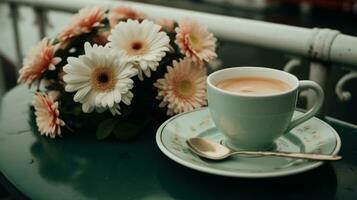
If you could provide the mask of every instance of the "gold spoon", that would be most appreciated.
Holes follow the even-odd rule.
[[[186,142],[191,150],[199,156],[202,157],[214,160],[221,160],[226,158],[230,156],[238,154],[238,155],[261,156],[274,156],[294,158],[314,160],[339,160],[343,157],[336,155],[328,155],[308,153],[303,153],[281,152],[275,152],[253,151],[236,151],[226,147],[222,145],[203,138],[189,138]]]

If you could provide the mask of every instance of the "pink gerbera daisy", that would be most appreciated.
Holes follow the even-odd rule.
[[[38,127],[38,131],[39,131],[41,135],[45,135],[51,137],[49,138],[54,138],[57,136],[61,136],[61,127],[65,126],[65,122],[59,118],[60,114],[60,113],[58,109],[58,104],[57,100],[59,93],[60,92],[49,92],[49,94],[48,95],[44,93],[36,93],[35,95],[32,103],[35,109],[36,121]]]
[[[59,34],[58,39],[63,43],[65,43],[77,36],[85,33],[89,33],[93,28],[97,27],[102,26],[102,22],[105,17],[105,13],[103,9],[100,7],[88,7],[81,9],[78,13],[73,16],[71,24]]]
[[[216,39],[213,34],[208,32],[206,28],[194,21],[186,20],[180,22],[178,27],[174,30],[177,32],[175,43],[181,48],[181,53],[192,59],[195,62],[205,61],[209,62],[218,56],[215,52],[216,48]]]
[[[140,12],[137,11],[129,7],[121,6],[119,7],[118,7],[111,9],[108,15],[109,23],[112,28],[120,22],[120,21],[130,19],[134,20],[138,20],[140,21],[146,18],[146,16],[144,13]]]
[[[57,46],[52,45],[47,38],[44,38],[44,39],[31,49],[29,53],[23,62],[23,67],[20,69],[19,74],[18,82],[27,84],[30,86],[34,81],[39,80],[39,79],[44,72],[48,70],[56,70],[55,65],[57,65],[61,60],[61,58],[57,57],[54,56],[57,49]]]
[[[206,69],[203,67],[197,67],[198,63],[193,62],[192,60],[186,57],[185,59],[178,61],[173,61],[173,67],[169,66],[167,68],[167,72],[162,79],[158,79],[154,84],[155,87],[158,88],[158,92],[157,99],[162,100],[159,106],[162,107],[167,107],[167,114],[171,115],[192,110],[203,106],[207,104],[206,79]]]

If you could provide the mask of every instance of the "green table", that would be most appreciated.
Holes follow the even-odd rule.
[[[155,127],[143,134],[138,140],[130,142],[106,141],[98,141],[91,137],[83,136],[90,133],[74,133],[58,140],[53,140],[40,136],[30,129],[28,112],[31,96],[26,87],[20,86],[7,93],[2,102],[0,118],[0,163],[1,181],[7,189],[18,198],[43,199],[58,199],[62,200],[73,199],[136,199],[154,200],[167,199],[240,199],[305,199],[357,199],[357,129],[341,124],[329,122],[341,136],[342,142],[341,154],[345,158],[341,161],[326,164],[314,170],[304,173],[287,177],[266,179],[246,179],[221,177],[197,172],[177,164],[166,157],[160,152],[155,143]]]

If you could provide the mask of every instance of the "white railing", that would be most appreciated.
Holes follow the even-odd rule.
[[[17,53],[18,63],[20,63],[22,56],[18,24],[18,6],[28,6],[33,8],[36,14],[40,37],[46,36],[46,25],[48,20],[46,14],[48,10],[68,12],[74,12],[85,6],[92,5],[100,5],[106,7],[110,7],[122,5],[129,6],[135,9],[150,13],[150,17],[155,18],[171,18],[177,20],[185,18],[192,18],[207,26],[209,30],[215,33],[218,37],[230,40],[268,48],[276,49],[293,55],[306,57],[312,60],[310,67],[310,79],[316,81],[325,89],[329,68],[329,63],[339,63],[348,66],[352,74],[347,74],[339,83],[336,87],[336,92],[342,101],[349,99],[350,94],[343,90],[343,85],[352,78],[356,78],[356,73],[352,71],[357,69],[357,37],[343,34],[336,30],[315,28],[312,29],[258,21],[205,13],[180,9],[140,3],[121,1],[81,0],[0,0],[0,3],[5,3],[9,4],[11,11]],[[295,67],[299,66],[299,60],[295,58],[285,66],[286,71],[290,71]],[[308,102],[312,102],[313,96],[308,96]]]

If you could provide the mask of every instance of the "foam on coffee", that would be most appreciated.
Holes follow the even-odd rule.
[[[219,88],[227,91],[245,94],[250,95],[248,94],[255,95],[262,95],[275,94],[283,92],[288,90],[291,88],[290,85],[283,81],[275,79],[263,77],[234,77],[236,78],[232,78],[221,81],[215,86]]]

